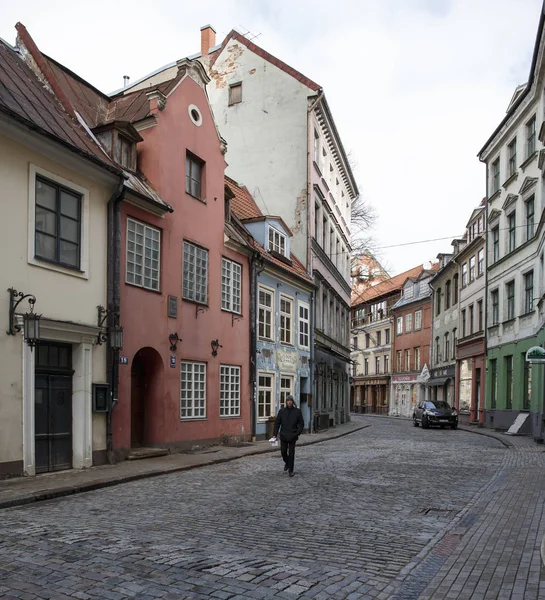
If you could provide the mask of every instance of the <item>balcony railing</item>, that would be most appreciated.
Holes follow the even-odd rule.
[[[373,323],[377,323],[384,320],[389,318],[392,314],[390,309],[382,310],[382,309],[374,313],[367,313],[364,317],[356,318],[352,318],[351,323],[352,328],[361,327]]]

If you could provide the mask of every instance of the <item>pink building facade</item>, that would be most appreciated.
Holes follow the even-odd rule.
[[[217,131],[204,89],[208,79],[199,62],[181,60],[175,79],[164,84],[118,97],[119,118],[133,122],[143,139],[137,144],[138,166],[173,211],[160,214],[123,202],[121,229],[122,254],[120,309],[125,335],[119,374],[119,403],[113,414],[113,443],[115,452],[121,455],[139,446],[181,448],[228,438],[245,439],[250,433],[249,351],[249,252],[230,241],[225,232],[224,144]]]

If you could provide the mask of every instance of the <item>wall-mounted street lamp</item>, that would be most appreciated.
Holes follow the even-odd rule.
[[[102,329],[97,336],[97,344],[100,345],[109,340],[110,346],[113,350],[120,350],[123,346],[123,327],[116,325],[108,327],[104,330],[104,323],[110,315],[119,316],[119,312],[112,310],[109,311],[102,306],[97,306],[98,314],[98,327]]]
[[[182,339],[178,336],[177,332],[176,332],[169,335],[170,349],[171,352],[175,352],[177,349],[177,344],[178,342],[182,342]]]
[[[211,341],[212,355],[213,357],[217,356],[217,352],[218,348],[222,348],[222,345],[220,344],[218,339]]]
[[[16,310],[19,305],[23,300],[28,298],[30,312],[23,314],[24,339],[32,350],[40,338],[40,321],[41,315],[34,313],[34,306],[36,299],[34,295],[20,292],[13,288],[9,288],[8,291],[10,294],[9,317],[9,327],[7,331],[7,335],[16,335],[21,329],[20,325],[17,323]]]

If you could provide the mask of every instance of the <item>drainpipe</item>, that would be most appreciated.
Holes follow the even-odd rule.
[[[313,204],[311,184],[311,154],[310,141],[314,138],[311,120],[311,115],[314,109],[322,99],[324,92],[320,90],[317,97],[307,110],[307,273],[313,280],[313,264],[311,248],[311,215],[314,211]],[[316,288],[314,288],[310,295],[311,337],[311,346],[310,350],[311,354],[310,361],[310,396],[311,400],[310,404],[309,417],[310,421],[309,426],[309,433],[313,433],[314,402],[318,394],[314,394],[314,366],[315,362],[314,341],[315,313],[314,315],[314,299]]]
[[[250,384],[251,386],[250,395],[251,440],[256,441],[256,431],[257,411],[256,409],[257,395],[257,329],[256,325],[257,321],[256,311],[257,297],[257,277],[264,267],[259,264],[260,253],[254,252],[250,260]]]
[[[310,332],[311,336],[310,351],[310,362],[309,366],[310,378],[310,394],[309,427],[309,433],[313,433],[314,399],[313,395],[314,389],[314,366],[315,362],[314,343],[314,326],[315,322],[314,307],[314,289],[310,294]]]
[[[488,264],[489,242],[488,219],[489,178],[489,173],[488,164],[485,162],[486,176],[485,195],[486,193],[485,214],[485,271],[484,306],[485,319],[484,328],[484,371],[483,375],[484,381],[484,396],[483,401],[486,410],[486,394],[488,374],[488,317]],[[486,411],[483,410],[484,414],[483,419],[483,425],[485,425],[484,421],[486,420]],[[492,427],[494,415],[491,414],[492,420],[490,424]],[[480,415],[477,415],[477,419],[480,424]],[[479,157],[480,162],[484,162],[481,157]]]
[[[108,204],[107,291],[108,310],[110,314],[108,318],[108,326],[119,326],[120,320],[120,267],[121,245],[121,202],[124,196],[124,186],[125,180],[121,179]],[[107,455],[109,464],[114,463],[113,448],[112,421],[112,413],[118,403],[119,365],[119,350],[113,350],[108,342],[107,355],[107,375],[111,392],[109,408],[106,418]]]

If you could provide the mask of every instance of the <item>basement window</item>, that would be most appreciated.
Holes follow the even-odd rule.
[[[233,105],[242,102],[242,82],[238,82],[230,85],[229,90],[229,105]]]

